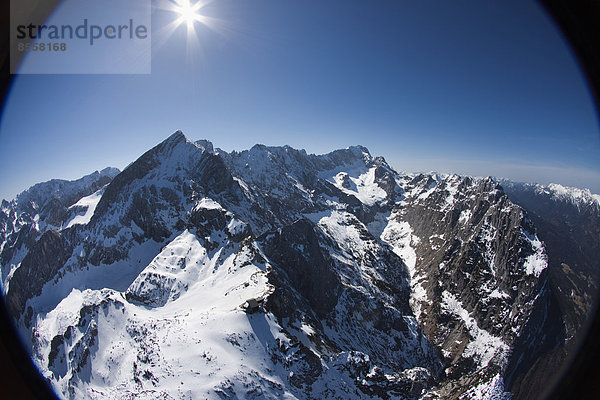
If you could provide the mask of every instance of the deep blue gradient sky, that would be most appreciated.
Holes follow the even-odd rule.
[[[552,182],[581,187],[600,193],[600,132],[595,109],[581,71],[558,30],[537,4],[531,1],[336,1],[216,0],[202,9],[203,14],[212,18],[211,26],[196,25],[199,47],[186,45],[186,26],[181,26],[168,38],[158,30],[176,18],[175,14],[160,9],[153,12],[152,74],[146,75],[17,75],[0,122],[0,198],[11,198],[34,183],[52,178],[73,179],[109,165],[122,168],[179,128],[191,139],[207,138],[223,150],[243,150],[255,144],[288,145],[319,154],[358,143],[368,147],[373,155],[383,155],[398,171],[435,171],[504,177],[547,184]]]

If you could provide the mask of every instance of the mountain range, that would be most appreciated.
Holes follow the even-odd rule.
[[[128,399],[266,398],[331,399],[530,399],[541,398],[577,348],[598,293],[600,249],[600,197],[584,190],[554,185],[545,186],[485,178],[434,174],[401,174],[360,145],[318,156],[291,148],[258,145],[241,152],[225,152],[206,140],[190,141],[179,130],[121,171],[111,167],[74,181],[55,180],[35,185],[11,201],[2,201],[0,215],[0,251],[2,294],[30,355],[59,396],[67,398]]]

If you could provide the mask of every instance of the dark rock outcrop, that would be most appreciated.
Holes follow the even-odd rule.
[[[46,231],[39,240],[24,258],[20,266],[15,272],[10,283],[10,290],[7,296],[7,304],[10,312],[15,316],[20,316],[23,312],[28,299],[38,296],[41,292],[44,285],[55,277],[60,269],[65,263],[70,256],[71,250],[68,244],[59,232],[55,231]]]
[[[283,227],[280,231],[272,235],[265,244],[265,254],[275,263],[275,267],[278,271],[273,273],[276,290],[269,298],[268,306],[279,318],[288,317],[295,312],[297,308],[286,306],[287,299],[294,297],[285,292],[291,289],[295,290],[308,302],[310,306],[320,318],[324,318],[336,305],[340,289],[339,277],[331,269],[331,261],[321,248],[317,234],[312,223],[306,220],[299,220],[291,225]],[[277,278],[285,276],[285,283]]]

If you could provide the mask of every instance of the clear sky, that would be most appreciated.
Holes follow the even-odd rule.
[[[152,73],[148,75],[17,75],[1,118],[0,133],[0,198],[11,198],[34,183],[54,178],[74,179],[107,166],[122,168],[179,128],[191,139],[207,139],[226,151],[247,149],[256,143],[293,146],[318,154],[360,143],[369,148],[373,155],[383,155],[396,170],[454,172],[479,176],[491,175],[546,184],[552,182],[587,188],[600,194],[600,129],[591,96],[578,65],[558,30],[540,7],[532,1],[476,1],[318,0],[296,1],[264,0],[215,0],[200,10],[206,24],[195,22],[196,42],[189,41],[184,23],[167,36],[165,27],[178,17],[175,13],[156,8],[152,15]]]

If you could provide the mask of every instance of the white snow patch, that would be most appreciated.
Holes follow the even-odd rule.
[[[452,175],[445,180],[445,188],[448,192],[448,195],[445,200],[445,209],[452,207],[456,202],[458,191],[458,185],[460,184],[461,180],[460,176],[456,175]]]
[[[387,195],[385,191],[376,184],[375,179],[375,166],[367,170],[363,162],[358,162],[350,166],[343,166],[344,170],[340,172],[340,168],[318,174],[320,178],[325,179],[333,184],[343,192],[349,194],[353,195],[366,205],[371,206],[384,200]]]
[[[529,255],[525,260],[523,266],[527,274],[532,275],[539,277],[541,273],[548,265],[547,258],[543,244],[536,235],[531,234],[525,231],[523,232],[527,239],[530,243],[533,250],[533,254]]]
[[[496,277],[496,273],[495,264],[496,258],[495,243],[497,239],[498,233],[496,228],[491,224],[487,218],[482,226],[478,235],[478,240],[483,246],[483,255],[486,262],[490,270],[494,277]]]
[[[264,296],[268,291],[266,274],[261,269],[250,262],[252,256],[250,252],[241,251],[237,252],[238,248],[226,246],[219,249],[215,252],[209,253],[200,243],[195,235],[185,230],[160,252],[128,288],[127,292],[142,298],[150,298],[153,306],[161,306],[182,296],[193,286],[201,286],[196,291],[201,293],[207,298],[206,307],[216,307],[220,305],[225,309],[235,309],[248,299]]]
[[[463,210],[460,215],[458,220],[460,224],[463,224],[467,223],[470,219],[472,215],[472,210],[470,209],[465,209],[467,210]]]
[[[387,226],[386,226],[381,235],[381,239],[392,246],[394,251],[404,262],[408,268],[412,279],[416,271],[415,269],[416,263],[416,253],[412,245],[418,243],[418,239],[412,234],[412,229],[407,221],[397,221],[394,215],[389,217]]]
[[[388,223],[380,237],[382,240],[392,246],[393,250],[403,261],[407,267],[411,278],[410,284],[412,289],[409,302],[417,320],[418,320],[421,314],[422,304],[427,301],[427,293],[422,284],[427,278],[416,274],[416,266],[417,258],[414,246],[419,245],[420,239],[412,233],[412,229],[409,223],[405,221],[397,221],[397,214],[392,214],[388,219]]]
[[[246,223],[238,219],[234,218],[232,218],[228,224],[227,229],[231,235],[236,235],[243,232],[246,227]]]
[[[493,298],[499,298],[501,299],[506,298],[510,298],[510,294],[509,296],[506,292],[501,291],[497,288],[490,293],[488,297]]]
[[[81,198],[78,202],[68,208],[70,209],[81,208],[85,208],[84,214],[76,214],[73,218],[66,222],[64,228],[68,228],[72,226],[77,224],[84,225],[88,224],[92,217],[94,213],[95,209],[101,198],[105,188],[103,188],[88,196]]]
[[[505,363],[510,348],[499,338],[492,335],[479,327],[475,319],[471,317],[468,311],[463,307],[461,302],[451,293],[445,290],[442,294],[442,302],[441,306],[443,311],[456,316],[463,320],[472,338],[463,353],[464,358],[473,356],[480,368],[486,367],[492,359],[497,358],[501,365]]]
[[[438,182],[433,181],[435,182],[430,183],[425,189],[420,188],[422,187],[417,187],[410,192],[410,195],[413,196],[417,193],[423,190],[423,192],[419,194],[417,198],[420,200],[426,199],[427,198],[434,192],[437,187],[438,183]]]
[[[223,210],[223,208],[219,203],[209,198],[205,197],[198,201],[198,202],[194,208],[195,212],[196,211],[200,209],[210,209]]]

